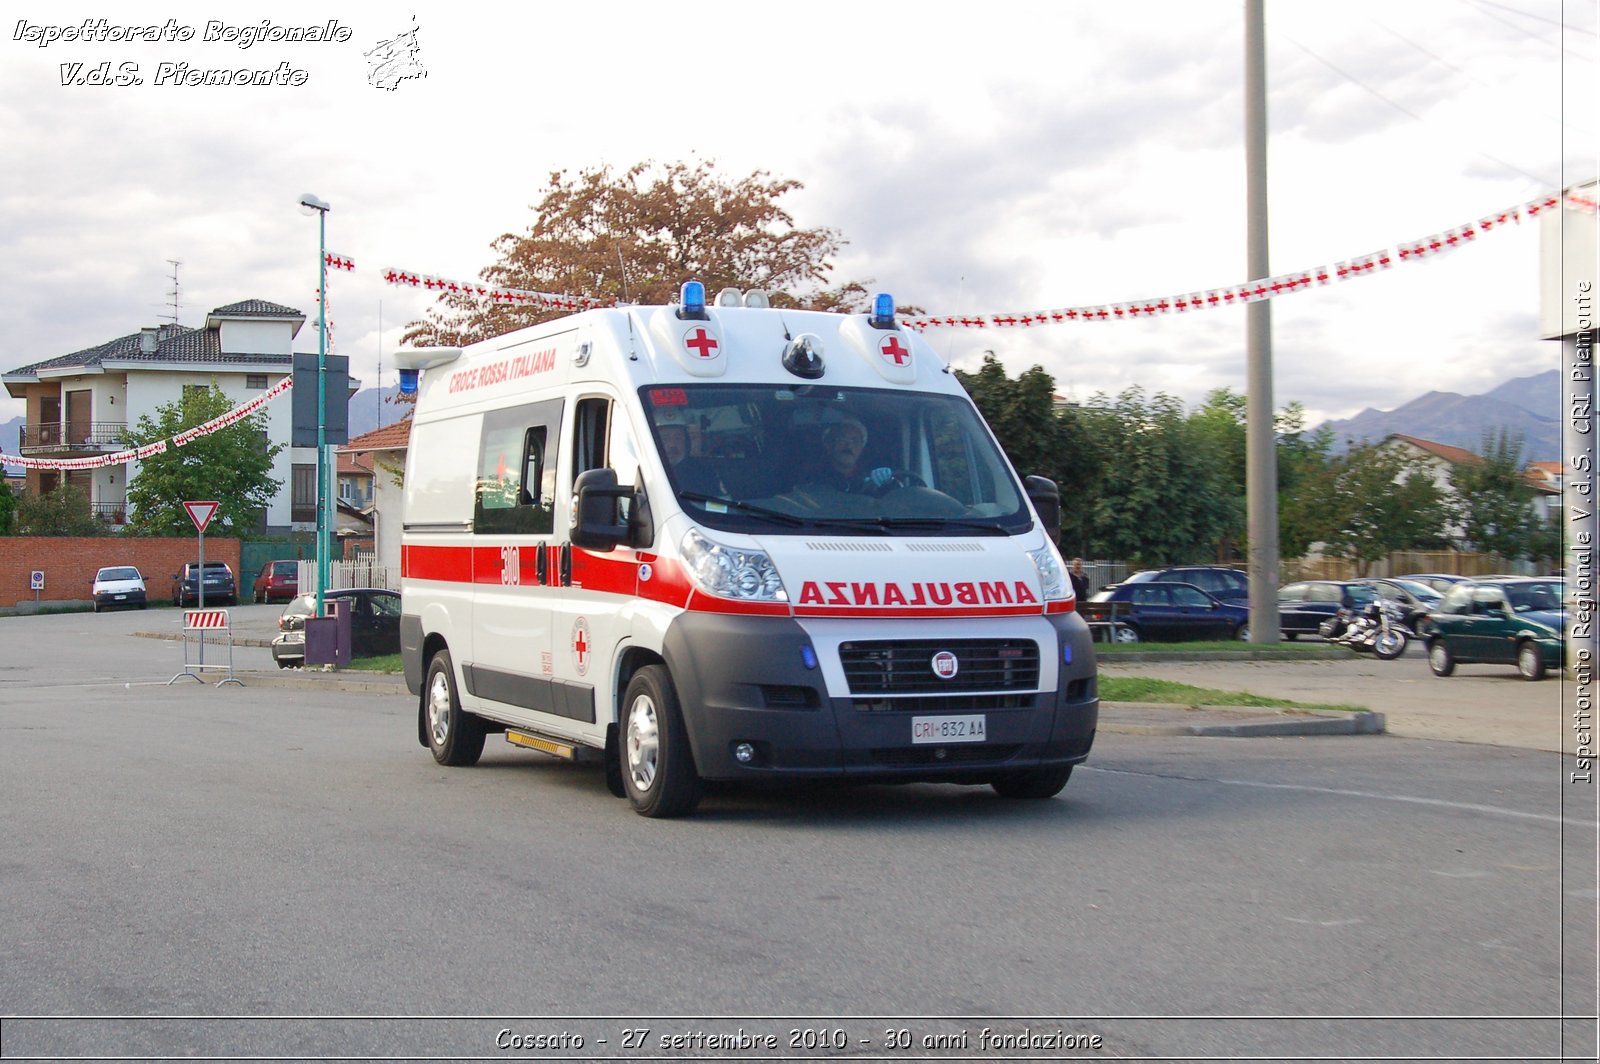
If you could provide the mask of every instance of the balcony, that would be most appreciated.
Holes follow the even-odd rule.
[[[91,504],[92,511],[96,517],[108,524],[120,527],[126,523],[127,513],[126,503],[120,502],[101,502]]]
[[[116,422],[70,422],[66,424],[52,423],[20,426],[18,452],[23,455],[89,456],[122,450],[126,423]]]

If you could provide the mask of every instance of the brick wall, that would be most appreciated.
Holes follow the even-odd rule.
[[[112,565],[135,565],[144,577],[151,603],[171,600],[171,578],[185,563],[197,560],[197,537],[161,538],[129,537],[72,538],[11,536],[0,538],[0,607],[11,607],[35,601],[30,585],[32,571],[43,570],[46,584],[39,596],[41,602],[90,602],[93,577],[99,568]],[[254,578],[239,573],[240,542],[237,538],[206,537],[206,561],[226,561],[233,570],[243,598],[248,602],[248,581]]]

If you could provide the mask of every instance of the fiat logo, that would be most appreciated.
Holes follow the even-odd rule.
[[[934,655],[931,661],[932,670],[939,678],[948,680],[955,677],[959,669],[959,662],[957,657],[954,653],[947,651],[941,651]]]

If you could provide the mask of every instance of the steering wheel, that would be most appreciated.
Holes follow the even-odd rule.
[[[887,479],[879,484],[870,473],[863,478],[866,493],[873,495],[884,495],[890,490],[917,487],[927,487],[926,482],[916,474],[903,470],[891,470]]]

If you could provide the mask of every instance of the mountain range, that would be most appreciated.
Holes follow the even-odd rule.
[[[1379,441],[1395,432],[1479,452],[1485,431],[1507,430],[1511,435],[1523,437],[1523,461],[1560,461],[1562,449],[1561,371],[1553,369],[1543,373],[1512,379],[1479,396],[1434,390],[1389,411],[1368,408],[1350,418],[1325,422],[1333,430],[1336,449],[1341,451],[1355,443]]]
[[[1324,423],[1332,428],[1338,450],[1363,441],[1376,442],[1395,432],[1478,451],[1484,431],[1505,429],[1524,438],[1523,461],[1555,461],[1561,458],[1561,378],[1559,369],[1538,374],[1512,379],[1479,396],[1434,390],[1389,411],[1367,408],[1353,417]],[[350,399],[349,424],[352,438],[399,419],[405,409],[387,401],[398,391],[397,385],[384,389],[364,388]],[[23,417],[19,416],[0,424],[0,451],[16,454]]]

